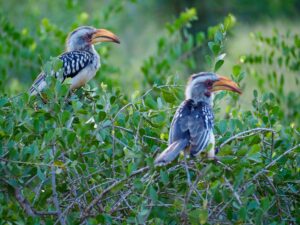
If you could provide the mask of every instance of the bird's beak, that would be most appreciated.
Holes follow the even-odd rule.
[[[241,90],[235,82],[228,78],[223,76],[217,75],[218,79],[218,81],[214,82],[212,90],[214,93],[214,91],[225,90],[236,92],[240,94],[243,92]]]
[[[114,42],[120,44],[120,40],[119,39],[116,35],[109,31],[104,29],[98,29],[93,33],[91,43],[94,44],[102,42]]]

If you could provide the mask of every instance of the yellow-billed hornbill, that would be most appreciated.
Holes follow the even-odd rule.
[[[185,100],[178,108],[172,121],[169,133],[169,146],[155,159],[155,164],[165,164],[171,162],[178,156],[181,151],[184,151],[192,156],[196,156],[210,144],[212,144],[211,148],[208,153],[208,157],[214,158],[215,154],[214,144],[215,142],[215,138],[213,132],[214,120],[214,116],[212,108],[213,100],[213,92],[220,90],[227,90],[236,92],[241,94],[241,90],[239,89],[237,84],[228,78],[209,72],[200,72],[202,73],[192,75],[190,78],[185,91]]]
[[[98,29],[88,26],[83,26],[76,29],[69,34],[67,38],[66,45],[66,52],[59,56],[58,57],[63,63],[62,71],[58,71],[54,75],[54,71],[51,72],[51,75],[58,77],[59,73],[62,72],[63,76],[62,78],[62,82],[67,78],[72,78],[70,89],[75,89],[80,87],[87,83],[89,80],[93,78],[100,67],[100,57],[94,47],[95,44],[103,42],[111,42],[120,43],[119,39],[116,35],[109,31],[104,29]],[[43,72],[41,72],[36,79],[32,85],[30,89],[30,94],[34,95],[46,87],[46,74]]]

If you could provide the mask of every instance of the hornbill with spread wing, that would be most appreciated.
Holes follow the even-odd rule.
[[[237,84],[228,78],[209,72],[200,72],[202,73],[192,75],[190,78],[185,91],[185,101],[181,103],[174,116],[169,133],[169,145],[155,160],[155,164],[165,164],[171,162],[178,156],[181,151],[184,151],[192,156],[196,156],[211,144],[211,148],[208,152],[208,157],[214,158],[215,154],[214,143],[215,145],[215,138],[213,133],[214,119],[214,114],[212,109],[213,99],[213,92],[221,90],[226,90],[236,92],[241,94],[241,90],[239,89]]]
[[[62,62],[63,65],[61,69],[55,73],[51,70],[51,74],[57,77],[61,71],[63,75],[62,79],[62,83],[67,77],[72,79],[70,88],[75,89],[80,87],[86,84],[89,80],[93,78],[100,67],[100,57],[94,47],[95,44],[103,42],[111,42],[120,43],[119,39],[116,35],[109,31],[104,29],[98,29],[91,27],[87,26],[83,26],[76,29],[69,34],[66,43],[66,52],[59,56],[58,57]],[[41,72],[36,79],[32,85],[29,91],[31,95],[35,95],[46,87],[46,76],[45,72]]]

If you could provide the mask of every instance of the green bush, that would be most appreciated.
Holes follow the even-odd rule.
[[[0,212],[1,224],[81,224],[127,224],[131,223],[168,224],[229,224],[234,223],[257,224],[295,224],[300,222],[299,179],[300,150],[299,137],[299,92],[297,88],[284,93],[283,82],[292,78],[292,71],[299,72],[299,36],[281,36],[278,32],[271,38],[258,35],[256,43],[267,43],[256,54],[243,57],[244,64],[233,65],[231,77],[242,86],[246,73],[258,82],[257,90],[253,91],[252,107],[249,111],[243,110],[236,95],[228,93],[218,93],[215,99],[216,124],[215,131],[220,151],[218,155],[219,163],[203,158],[188,161],[193,186],[188,186],[182,158],[164,167],[153,167],[154,157],[167,146],[169,124],[178,105],[183,99],[183,91],[186,78],[180,71],[193,70],[197,62],[194,53],[195,49],[203,48],[211,52],[205,55],[208,70],[219,71],[225,59],[224,42],[236,19],[231,15],[225,18],[224,22],[194,36],[189,33],[190,22],[196,19],[196,10],[190,9],[182,13],[173,23],[167,24],[165,35],[158,40],[156,53],[145,60],[141,68],[144,79],[142,94],[125,95],[117,88],[111,88],[117,81],[101,78],[118,69],[105,64],[110,48],[104,46],[104,66],[100,70],[101,85],[92,84],[78,90],[67,97],[68,85],[49,78],[49,88],[45,91],[48,101],[45,105],[39,96],[31,97],[26,93],[15,96],[2,95],[0,99],[0,171],[1,175],[0,198]],[[16,43],[23,42],[30,46],[35,46],[33,39],[21,36],[7,21],[2,20],[10,34],[16,33],[15,41],[0,54],[5,55],[14,50]],[[43,19],[42,25],[49,29],[49,38],[66,38],[60,29]],[[29,47],[24,56],[20,55],[18,59],[22,64],[25,57],[33,66],[37,61]],[[20,67],[9,66],[10,59],[6,58],[8,63],[1,66],[4,75],[11,69],[19,73]],[[263,68],[280,68],[284,62],[284,73]],[[224,101],[228,103],[225,110],[218,105]],[[4,87],[6,83],[1,83],[2,93],[9,93]],[[299,88],[298,80],[295,85]]]

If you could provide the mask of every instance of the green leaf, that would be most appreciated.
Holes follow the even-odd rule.
[[[152,185],[149,187],[149,191],[150,197],[155,203],[158,199],[158,196],[156,191],[154,187]]]
[[[223,64],[224,62],[224,60],[221,60],[217,61],[215,65],[214,72],[217,72]]]
[[[199,215],[199,220],[200,224],[205,224],[207,222],[208,218],[208,211],[205,209],[201,209]]]
[[[160,170],[160,178],[162,182],[166,185],[169,181],[168,173],[163,170]]]
[[[248,153],[248,159],[252,160],[256,162],[260,162],[262,161],[261,156],[260,149],[261,151],[260,145],[258,144],[254,144],[256,145],[253,145]]]
[[[196,36],[196,42],[198,46],[201,46],[203,43],[205,39],[205,33],[203,32],[198,32]]]
[[[223,134],[226,132],[227,128],[227,121],[225,120],[223,120],[219,122],[218,127],[222,135]]]
[[[162,91],[162,95],[165,101],[169,103],[174,103],[176,100],[176,98],[174,94],[170,92],[166,91]]]
[[[6,97],[2,97],[0,100],[0,107],[2,107],[6,105],[9,101],[10,100]]]
[[[106,117],[106,112],[102,111],[99,111],[98,114],[98,119],[99,121],[103,121]]]
[[[196,209],[189,212],[189,217],[191,224],[195,225],[198,224],[205,224],[207,222],[208,216],[208,211],[205,209]]]
[[[221,49],[220,45],[214,42],[209,42],[208,44],[209,48],[216,57],[219,53]]]
[[[52,61],[52,67],[55,72],[58,72],[63,66],[63,61],[58,58],[53,58]]]
[[[148,96],[145,98],[145,105],[150,108],[153,109],[157,109],[157,105],[156,101],[154,101],[152,97],[150,95],[146,95]]]
[[[37,175],[40,179],[41,181],[45,181],[46,178],[44,174],[38,166],[37,168]]]
[[[234,77],[238,77],[241,72],[241,66],[239,65],[235,65],[232,70],[232,73]]]
[[[214,38],[215,42],[222,42],[223,38],[223,34],[219,31],[218,30],[215,34]]]
[[[247,213],[247,209],[245,207],[241,207],[238,213],[239,219],[243,221],[247,220],[246,219]]]
[[[236,18],[231,14],[230,14],[225,18],[224,22],[225,30],[231,29],[235,24],[236,22]]]
[[[138,190],[143,190],[143,186],[144,187],[142,182],[140,181],[142,180],[136,179],[135,179],[133,183],[134,187]]]

